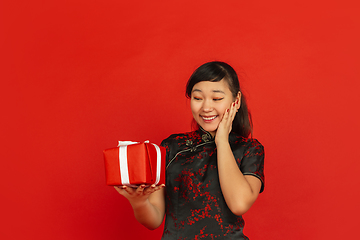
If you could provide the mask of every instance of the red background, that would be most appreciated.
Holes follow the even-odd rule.
[[[358,234],[359,198],[359,86],[359,10],[354,1],[187,1],[120,1],[78,0],[54,2],[42,0],[28,1],[7,0],[0,3],[0,39],[1,117],[0,216],[0,239],[159,239],[163,229],[149,231],[136,222],[129,203],[106,184],[102,150],[116,145],[118,140],[151,141],[157,143],[171,134],[190,130],[191,116],[188,102],[184,96],[186,81],[195,68],[206,61],[221,60],[230,63],[243,78],[242,82],[254,120],[254,135],[266,147],[266,188],[253,207],[245,216],[246,223],[245,232],[251,239],[354,239]]]

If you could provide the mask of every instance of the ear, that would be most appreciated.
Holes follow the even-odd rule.
[[[239,91],[235,100],[235,102],[239,102],[236,104],[237,111],[240,107],[241,105],[241,97],[242,95],[240,91]]]

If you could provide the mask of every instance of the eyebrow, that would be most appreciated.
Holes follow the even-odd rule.
[[[212,92],[217,93],[221,93],[225,94],[225,92],[221,90],[212,90]],[[192,93],[193,92],[203,92],[199,89],[193,89]]]

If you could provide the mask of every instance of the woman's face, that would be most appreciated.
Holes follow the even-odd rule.
[[[230,108],[231,104],[237,99],[233,98],[232,94],[225,79],[218,82],[203,81],[196,84],[194,86],[191,93],[191,108],[193,116],[196,122],[205,130],[209,132],[214,136],[226,110]]]

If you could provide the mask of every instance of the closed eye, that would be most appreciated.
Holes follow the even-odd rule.
[[[201,100],[201,98],[197,97],[193,97],[194,100]]]
[[[215,101],[219,101],[223,99],[224,98],[214,98],[213,100]]]

